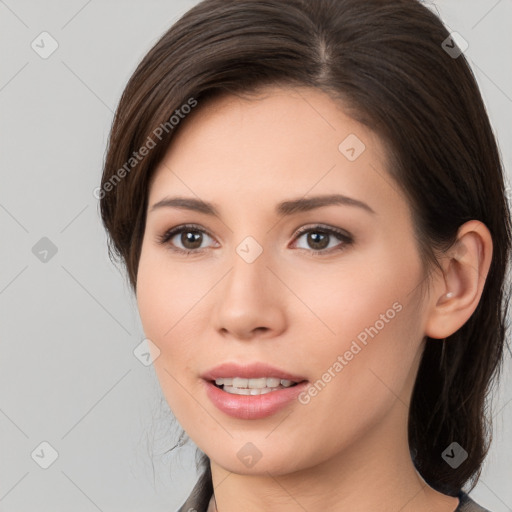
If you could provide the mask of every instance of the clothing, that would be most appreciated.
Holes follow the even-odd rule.
[[[177,512],[208,512],[209,504],[212,496],[211,489],[207,488],[205,492],[201,493],[200,488],[202,483],[200,478],[185,502]],[[459,505],[454,512],[492,512],[482,507],[473,501],[467,494],[462,491],[460,491],[457,497],[459,498]]]
[[[458,496],[460,501],[459,505],[455,512],[491,512],[487,509],[482,507],[476,503],[465,493],[461,491]]]

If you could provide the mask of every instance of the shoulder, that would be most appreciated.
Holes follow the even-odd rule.
[[[465,492],[461,491],[458,496],[460,501],[459,507],[457,508],[455,512],[492,512],[485,508],[484,508],[471,499]]]

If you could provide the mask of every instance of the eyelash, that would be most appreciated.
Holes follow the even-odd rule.
[[[301,228],[295,234],[294,240],[306,233],[312,232],[330,235],[344,243],[339,247],[321,250],[314,250],[302,249],[316,256],[321,256],[335,252],[342,251],[348,246],[352,244],[354,240],[349,234],[335,228],[321,225],[314,225]],[[198,249],[190,250],[182,249],[170,244],[169,241],[176,235],[187,231],[198,232],[208,235],[210,238],[214,238],[208,232],[196,225],[192,224],[186,224],[178,226],[167,231],[163,234],[158,236],[157,240],[159,244],[164,245],[168,244],[171,250],[185,255],[186,256],[202,253],[205,249]]]

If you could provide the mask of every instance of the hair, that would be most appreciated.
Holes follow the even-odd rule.
[[[322,91],[341,103],[351,117],[369,127],[386,143],[391,164],[388,172],[409,200],[419,251],[426,268],[440,267],[436,254],[452,247],[460,226],[473,218],[486,224],[494,241],[492,260],[479,304],[467,323],[442,342],[427,337],[410,404],[408,427],[410,454],[417,470],[430,486],[453,497],[468,483],[475,485],[491,441],[491,422],[486,410],[493,386],[501,371],[506,340],[510,287],[506,284],[511,246],[511,221],[499,151],[477,83],[464,55],[449,54],[445,47],[450,34],[437,16],[417,0],[203,0],[183,15],[156,43],[139,64],[123,92],[112,125],[101,182],[100,205],[102,220],[108,233],[109,257],[124,264],[132,289],[136,292],[137,272],[145,226],[148,192],[152,174],[181,126],[168,120],[195,100],[199,106],[224,94],[250,94],[267,86],[310,87]],[[455,470],[440,455],[454,441],[465,449],[469,457]],[[199,463],[204,469],[198,484],[201,489],[212,491],[210,459],[198,449]],[[143,158],[133,156],[151,140],[154,144]]]

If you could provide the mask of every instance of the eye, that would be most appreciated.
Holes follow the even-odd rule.
[[[304,239],[305,243],[309,245],[309,247],[299,247],[297,248],[309,250],[309,248],[313,249],[311,253],[316,255],[325,254],[345,249],[349,245],[353,243],[353,238],[347,233],[336,228],[319,225],[301,228],[297,233],[296,240],[299,240],[307,235]],[[339,242],[336,244],[336,240]]]
[[[212,240],[214,239],[202,229],[195,225],[191,225],[189,224],[176,227],[169,230],[162,235],[158,237],[158,242],[162,244],[167,244],[171,245],[172,250],[187,254],[203,252],[201,246],[206,237]]]
[[[336,228],[319,225],[302,227],[296,234],[295,240],[299,240],[307,235],[304,239],[310,247],[296,247],[305,250],[315,255],[323,255],[342,250],[354,242],[350,234]],[[186,255],[203,252],[207,247],[202,247],[203,242],[208,239],[215,240],[205,230],[196,225],[190,224],[186,224],[171,229],[156,238],[161,245],[169,245],[172,250]]]

